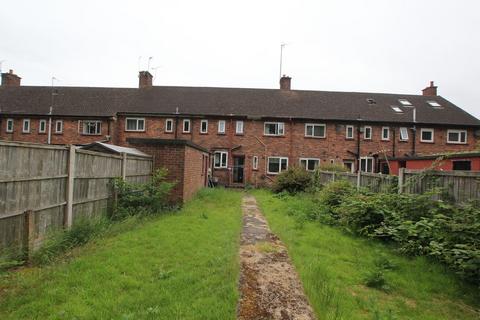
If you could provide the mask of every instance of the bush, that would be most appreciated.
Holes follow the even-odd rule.
[[[324,163],[320,165],[317,170],[323,171],[338,172],[347,172],[349,171],[344,165],[332,163]]]
[[[274,183],[272,188],[274,192],[279,193],[285,191],[291,194],[304,191],[310,186],[311,180],[311,174],[301,167],[293,166],[278,175],[276,180]]]

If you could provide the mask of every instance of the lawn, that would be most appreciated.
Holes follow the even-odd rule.
[[[425,258],[408,258],[395,253],[393,249],[373,240],[354,237],[344,233],[340,229],[301,219],[298,213],[313,207],[310,196],[285,197],[279,198],[264,190],[254,190],[253,192],[272,229],[288,247],[289,254],[303,282],[306,293],[319,319],[480,319],[480,297],[479,290],[464,283],[442,266],[432,262]],[[370,288],[364,285],[366,276],[374,269],[376,261],[388,261],[395,267],[385,273],[389,291]]]
[[[201,192],[179,212],[167,214],[123,227],[121,223],[113,228],[124,230],[110,233],[74,251],[73,257],[63,259],[59,262],[43,268],[26,268],[0,277],[0,319],[219,319],[234,319],[238,297],[237,286],[239,268],[238,259],[239,236],[241,229],[241,192],[208,189]]]

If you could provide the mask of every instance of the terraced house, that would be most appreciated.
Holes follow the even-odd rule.
[[[152,76],[147,70],[139,73],[139,88],[49,87],[20,85],[20,78],[11,71],[3,74],[0,92],[0,138],[6,140],[61,144],[88,144],[97,140],[124,146],[134,146],[147,141],[158,144],[185,141],[209,151],[211,156],[207,164],[221,183],[228,185],[251,183],[257,184],[266,183],[290,166],[299,165],[310,171],[324,163],[342,164],[352,171],[389,172],[388,159],[432,154],[442,152],[460,152],[474,150],[479,135],[480,121],[438,94],[433,82],[419,95],[291,90],[291,78],[284,76],[280,79],[280,89],[264,89],[152,86]]]

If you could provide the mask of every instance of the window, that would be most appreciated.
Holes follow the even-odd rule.
[[[428,104],[433,107],[441,107],[441,103],[440,105],[437,101],[431,100],[430,100],[426,102],[428,103]]]
[[[258,170],[258,156],[253,156],[252,161],[252,169],[254,170]]]
[[[458,170],[469,171],[471,170],[471,161],[467,160],[459,160],[455,161],[452,161],[453,167],[452,169],[454,170]]]
[[[201,120],[200,131],[200,133],[208,133],[208,120]]]
[[[325,124],[307,124],[309,123],[305,124],[305,135],[306,137],[325,138],[325,128],[326,128]]]
[[[383,127],[382,130],[382,140],[384,141],[388,141],[390,138],[390,128],[388,127]]]
[[[41,133],[45,133],[46,131],[46,122],[47,124],[46,120],[42,119],[43,120],[39,120],[39,127],[38,132]]]
[[[243,121],[236,121],[236,134],[243,134],[244,132],[244,125]]]
[[[267,173],[270,174],[277,174],[288,169],[288,158],[286,157],[269,157],[268,160],[268,168]]]
[[[397,113],[403,113],[403,110],[400,108],[396,106],[391,106],[392,109]]]
[[[125,130],[128,131],[141,131],[139,132],[145,131],[145,119],[143,118],[126,118],[126,125]]]
[[[347,125],[346,128],[346,139],[353,139],[354,137],[354,126],[350,125]]]
[[[55,133],[58,133],[59,134],[63,132],[63,121],[61,120],[56,120],[55,123]]]
[[[412,105],[408,100],[404,99],[399,99],[398,101],[404,106],[412,106]]]
[[[190,127],[191,123],[190,119],[184,119],[183,122],[183,133],[190,133]]]
[[[319,166],[320,160],[321,159],[315,158],[300,158],[300,166],[304,168],[305,170],[309,171],[313,171]]]
[[[462,144],[466,144],[467,140],[467,131],[465,130],[448,130],[447,133],[447,142],[450,143]]]
[[[220,134],[224,134],[225,132],[225,126],[226,128],[225,124],[226,124],[225,120],[219,120],[218,123],[218,133]]]
[[[101,121],[94,121],[86,120],[88,121],[83,121],[82,126],[83,126],[82,130],[82,134],[87,135],[100,135],[101,133]]]
[[[403,141],[407,141],[409,139],[408,134],[408,128],[404,127],[400,127],[400,140]]]
[[[372,139],[372,127],[366,126],[364,128],[364,138],[365,140],[369,140]]]
[[[165,122],[165,132],[169,133],[173,132],[173,119],[166,119]]]
[[[280,136],[284,135],[284,123],[282,122],[265,122],[264,125],[264,134],[267,135],[276,136]]]
[[[355,161],[349,160],[344,160],[343,163],[344,167],[350,172],[353,173],[355,169],[354,162]]]
[[[224,151],[216,151],[214,154],[214,168],[227,168],[228,160],[228,152]]]
[[[428,129],[422,128],[421,130],[421,134],[420,141],[423,142],[434,142],[434,129]]]
[[[360,170],[363,172],[373,172],[373,160],[375,160],[371,157],[364,157],[360,158]]]
[[[30,119],[24,119],[23,121],[22,132],[25,133],[30,133]]]
[[[7,119],[7,123],[6,130],[7,133],[12,133],[14,129],[14,120],[12,119]]]

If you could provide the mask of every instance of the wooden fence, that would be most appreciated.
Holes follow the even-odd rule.
[[[348,180],[359,188],[366,188],[374,192],[391,192],[396,190],[400,193],[421,194],[436,189],[441,189],[445,195],[449,197],[456,203],[461,203],[473,199],[480,199],[480,172],[466,171],[454,171],[410,170],[401,168],[398,177],[389,175],[360,172],[356,174],[340,172],[319,171],[319,181],[323,184],[337,180]]]
[[[78,218],[95,216],[106,214],[112,207],[113,194],[112,183],[114,178],[121,177],[130,182],[144,182],[151,178],[153,162],[151,157],[143,157],[124,154],[120,155],[107,154],[79,149],[73,146],[56,146],[20,143],[0,142],[0,249],[15,247],[33,250],[38,247],[45,235],[51,230],[71,226]]]

